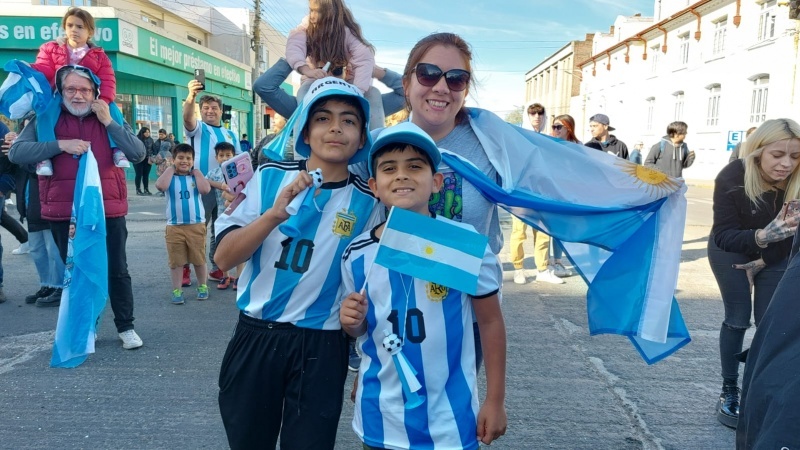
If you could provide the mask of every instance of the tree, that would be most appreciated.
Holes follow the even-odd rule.
[[[521,126],[523,118],[523,112],[524,106],[515,106],[513,110],[506,115],[505,121],[509,123]]]

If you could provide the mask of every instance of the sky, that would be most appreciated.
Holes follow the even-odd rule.
[[[473,47],[473,77],[477,82],[477,88],[471,91],[467,104],[491,110],[502,117],[524,102],[524,74],[572,40],[582,40],[586,33],[607,32],[617,16],[640,13],[644,16],[653,16],[654,0],[566,0],[558,1],[526,0],[481,1],[467,0],[403,0],[397,1],[347,0],[346,3],[361,26],[365,38],[376,47],[376,64],[399,72],[403,70],[410,50],[417,41],[430,33],[447,31],[457,33]],[[261,0],[263,15],[280,33],[287,34],[308,12],[308,0]],[[207,0],[211,4],[223,6],[252,7],[254,0]]]

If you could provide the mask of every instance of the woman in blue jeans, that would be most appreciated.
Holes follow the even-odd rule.
[[[740,361],[737,355],[742,352],[744,336],[753,314],[758,327],[769,304],[777,285],[784,273],[792,242],[800,217],[800,213],[783,202],[800,198],[800,176],[797,169],[800,161],[800,125],[789,119],[775,119],[764,122],[751,136],[742,148],[742,159],[734,161],[724,168],[716,178],[713,199],[713,223],[708,243],[708,256],[712,271],[719,285],[725,312],[719,339],[721,367],[722,389],[717,406],[717,418],[724,425],[735,428],[738,422],[739,408],[738,378]]]

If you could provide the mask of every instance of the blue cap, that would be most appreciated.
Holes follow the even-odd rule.
[[[411,145],[425,152],[430,158],[433,164],[434,171],[437,171],[442,159],[441,154],[436,144],[430,136],[418,126],[410,122],[404,122],[397,125],[374,131],[375,137],[371,150],[369,151],[368,168],[371,177],[374,177],[373,159],[376,152],[387,145],[400,143]]]
[[[311,107],[319,100],[335,95],[352,96],[358,99],[364,114],[364,129],[369,130],[369,122],[370,110],[368,101],[362,96],[358,88],[338,78],[332,77],[326,77],[313,82],[298,108],[300,112],[294,129],[295,143],[295,152],[303,157],[308,158],[311,152],[310,146],[303,141],[302,131],[306,124]],[[372,138],[367,132],[365,144],[349,160],[350,165],[364,161],[371,146]]]

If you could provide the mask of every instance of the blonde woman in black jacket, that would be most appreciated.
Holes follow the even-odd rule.
[[[725,167],[716,178],[713,200],[713,224],[708,244],[708,258],[721,292],[725,313],[720,333],[720,354],[723,385],[717,408],[717,417],[721,423],[735,428],[738,420],[739,406],[739,390],[738,386],[739,360],[736,355],[742,351],[744,337],[753,313],[757,327],[785,270],[793,236],[800,221],[800,213],[791,210],[787,213],[785,202],[800,197],[800,176],[797,171],[800,160],[800,125],[791,119],[776,119],[764,122],[748,139],[742,147],[743,157]]]

